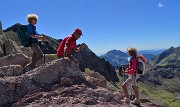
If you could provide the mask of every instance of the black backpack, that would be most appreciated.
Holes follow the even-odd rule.
[[[31,37],[28,36],[27,29],[27,25],[21,25],[18,29],[17,34],[19,39],[21,43],[24,47],[30,47],[31,43]]]

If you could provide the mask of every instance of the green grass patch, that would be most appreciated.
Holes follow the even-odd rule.
[[[177,105],[180,105],[180,102],[177,98],[177,94],[171,92],[161,87],[157,87],[141,83],[139,85],[139,90],[142,94],[142,92],[148,94],[146,95],[155,100],[156,100],[164,102],[165,104],[170,106],[171,107],[180,107]]]

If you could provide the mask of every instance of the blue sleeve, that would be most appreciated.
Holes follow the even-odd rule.
[[[27,30],[28,36],[36,35],[40,35],[37,31],[35,26],[33,26],[29,24],[28,26],[27,24]]]
[[[33,26],[29,25],[27,25],[27,30],[28,36],[32,36],[33,34]]]

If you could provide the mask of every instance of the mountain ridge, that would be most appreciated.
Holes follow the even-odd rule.
[[[126,65],[128,63],[127,59],[128,57],[127,53],[120,50],[113,49],[115,50],[111,50],[106,53],[106,54],[100,56],[98,57],[103,58],[107,61],[108,61],[114,66]],[[159,54],[163,51],[161,50],[145,50],[143,51],[138,51],[138,55],[142,54],[143,55],[145,56],[148,61],[155,57],[157,53],[158,54]]]
[[[173,47],[171,47],[165,51],[158,55],[150,61],[149,62],[151,66],[168,66],[169,64],[169,66],[173,65],[180,66],[180,46],[175,48]]]

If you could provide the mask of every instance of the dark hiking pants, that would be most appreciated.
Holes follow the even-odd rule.
[[[30,64],[31,69],[32,68],[35,68],[36,67],[36,63],[42,59],[43,58],[43,54],[39,46],[37,45],[39,44],[33,43],[31,47],[31,48],[33,52],[32,56],[32,60]]]

